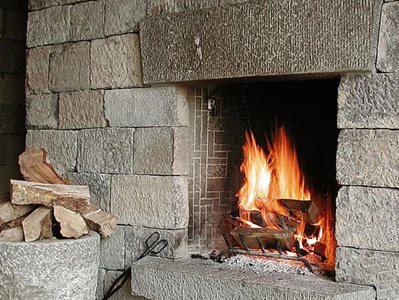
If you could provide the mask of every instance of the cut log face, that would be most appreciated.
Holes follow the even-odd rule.
[[[40,239],[44,239],[53,237],[52,230],[52,210],[48,208],[44,207],[40,207],[35,210],[27,217],[22,221],[22,226],[26,242],[31,242]]]
[[[24,236],[22,226],[17,226],[19,227],[12,227],[3,229],[0,233],[0,241],[12,241],[17,242],[22,241],[24,240]]]
[[[68,238],[78,238],[83,235],[89,232],[88,228],[82,216],[78,213],[58,205],[54,205],[54,213],[55,219],[59,222],[61,229],[61,236]]]
[[[67,184],[68,181],[59,176],[52,166],[47,160],[47,150],[40,148],[30,148],[23,152],[19,157],[19,161],[20,171],[23,176],[25,180],[33,182],[47,183],[54,184]]]
[[[4,203],[0,203],[0,226],[5,223],[9,222],[22,216],[32,211],[35,207],[36,206],[30,205],[25,205],[21,206],[15,205],[9,202],[2,202]]]
[[[113,215],[103,211],[99,209],[95,209],[97,210],[87,212],[82,214],[83,217],[90,229],[95,231],[99,233],[103,238],[105,238],[109,237],[113,233],[116,228],[117,222],[117,218]]]

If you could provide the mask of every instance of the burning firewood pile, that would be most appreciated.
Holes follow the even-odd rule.
[[[10,195],[0,195],[0,240],[7,241],[21,241],[32,242],[37,240],[55,238],[78,238],[86,234],[91,230],[98,232],[104,238],[109,237],[116,228],[117,221],[116,217],[95,207],[90,201],[90,192],[88,186],[69,185],[67,180],[58,175],[46,158],[47,153],[44,149],[36,148],[31,148],[22,153],[19,158],[20,171],[26,181],[16,180],[10,180]]]

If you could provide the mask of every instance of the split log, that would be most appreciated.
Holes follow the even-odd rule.
[[[22,206],[14,205],[10,202],[2,202],[4,203],[0,203],[0,226],[3,224],[11,221],[25,215],[30,212],[36,207],[32,205],[24,205]]]
[[[54,205],[54,213],[55,219],[59,222],[61,230],[61,236],[68,238],[78,238],[83,235],[89,232],[88,228],[82,216],[78,213],[58,205]]]
[[[300,220],[304,220],[306,223],[313,224],[317,223],[319,219],[320,210],[316,204],[315,205],[315,201],[310,200],[306,200],[302,201],[303,200],[289,199],[278,199],[279,202],[287,208],[288,208],[290,212],[296,219]]]
[[[40,204],[51,208],[58,201],[65,201],[79,203],[83,202],[89,205],[90,201],[90,194],[88,186],[69,185],[57,184],[46,184],[15,180],[11,180],[11,203],[19,205],[36,204]]]
[[[24,240],[24,236],[22,226],[17,226],[19,227],[11,227],[3,229],[0,233],[0,241],[10,241],[19,242]]]
[[[103,211],[99,209],[94,210],[82,213],[82,215],[88,226],[92,230],[97,232],[104,238],[110,237],[113,232],[115,231],[117,223],[117,218],[113,215],[109,213]]]
[[[33,182],[45,183],[56,184],[68,184],[69,182],[61,177],[54,169],[52,165],[47,161],[47,151],[42,148],[30,148],[23,152],[19,157],[19,161],[20,171],[23,176],[25,180]]]
[[[52,230],[52,210],[48,208],[42,206],[35,210],[25,218],[22,222],[22,226],[24,234],[25,240],[27,242],[31,242],[40,239],[45,239],[53,237]]]

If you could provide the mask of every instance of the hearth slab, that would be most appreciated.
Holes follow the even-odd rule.
[[[301,275],[281,273],[256,273],[250,270],[246,271],[234,270],[225,264],[219,264],[208,261],[189,259],[175,261],[154,257],[147,257],[137,262],[132,265],[132,294],[154,300],[159,299],[165,300],[186,299],[229,299],[251,299],[316,300],[371,300],[376,298],[375,290],[371,287],[358,285],[337,283],[316,275]]]

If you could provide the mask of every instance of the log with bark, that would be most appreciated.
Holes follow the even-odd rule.
[[[52,210],[48,208],[42,206],[39,207],[26,217],[22,222],[22,226],[25,239],[26,242],[31,242],[40,239],[44,239],[53,237],[52,230]]]

